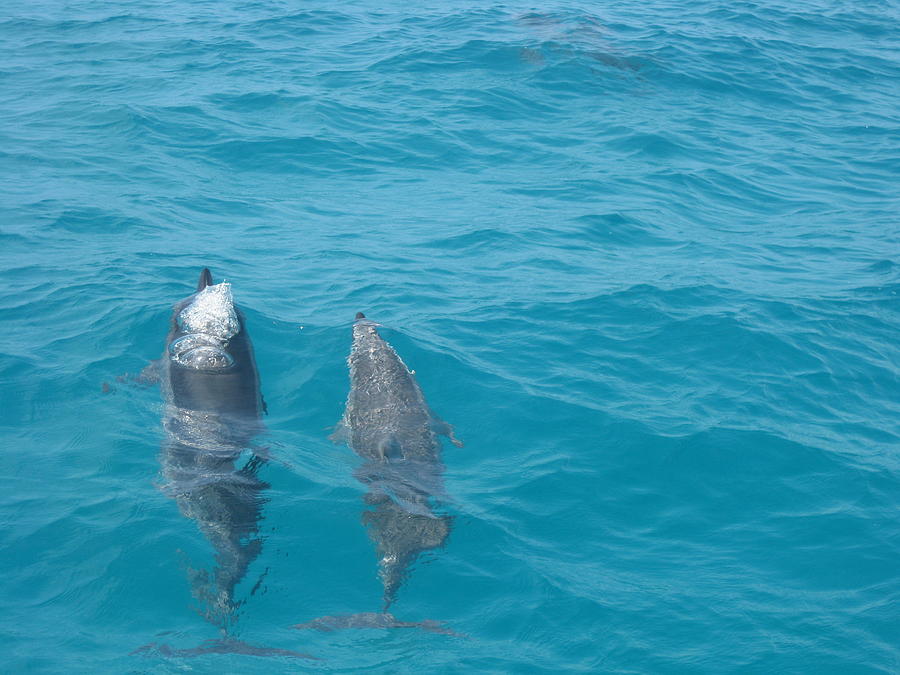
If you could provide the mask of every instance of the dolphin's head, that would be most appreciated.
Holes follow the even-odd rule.
[[[362,312],[357,312],[353,328],[353,340],[354,348],[360,348],[365,345],[380,341],[381,339],[377,331],[378,324],[368,319]]]
[[[229,283],[214,284],[209,270],[204,268],[200,276],[197,293],[177,307],[175,319],[177,335],[168,346],[172,361],[182,366],[199,370],[216,370],[230,367],[235,360],[227,350],[228,342],[242,330],[241,320],[235,307]]]

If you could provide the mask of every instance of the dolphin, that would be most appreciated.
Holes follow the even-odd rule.
[[[416,627],[435,632],[455,634],[434,621],[414,622],[397,621],[389,611],[411,566],[421,553],[443,546],[451,530],[451,517],[435,513],[436,502],[444,498],[440,435],[446,435],[458,448],[463,445],[454,435],[452,428],[431,410],[414,376],[391,346],[378,334],[377,325],[359,312],[353,327],[353,344],[348,360],[351,386],[343,417],[332,439],[345,440],[363,462],[354,475],[367,489],[364,499],[366,506],[361,518],[376,549],[378,560],[378,573],[383,585],[382,612],[322,617],[293,627],[326,631],[354,627],[387,628]]]
[[[263,453],[252,446],[253,438],[263,430],[262,415],[266,412],[253,350],[242,313],[234,304],[230,283],[214,283],[209,269],[202,269],[195,293],[174,306],[164,354],[159,363],[159,376],[164,402],[163,424],[165,437],[160,456],[165,492],[175,500],[182,514],[195,522],[214,550],[215,566],[212,572],[191,570],[189,575],[194,596],[202,605],[204,618],[221,630],[224,639],[215,643],[215,650],[262,654],[284,655],[284,651],[246,645],[228,635],[242,603],[234,600],[235,589],[263,548],[259,527],[267,484],[258,478],[258,469],[267,462]],[[187,656],[211,651],[213,646],[195,650],[174,650],[159,645],[160,653]],[[238,465],[249,452],[249,458],[240,469]]]

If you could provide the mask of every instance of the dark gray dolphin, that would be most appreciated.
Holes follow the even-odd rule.
[[[323,617],[294,627],[324,630],[351,627],[417,627],[436,632],[453,633],[433,621],[415,623],[398,621],[388,612],[412,564],[422,552],[442,547],[451,530],[451,517],[434,512],[435,502],[444,495],[440,435],[447,435],[455,445],[462,446],[450,427],[430,409],[414,376],[391,346],[378,334],[377,325],[358,312],[353,329],[353,344],[348,361],[351,386],[343,418],[333,438],[345,440],[364,461],[354,474],[368,489],[363,501],[370,507],[363,512],[362,519],[377,550],[379,575],[384,589],[382,612]]]
[[[225,639],[214,644],[217,651],[238,651],[284,655],[283,650],[252,647],[227,636],[241,603],[234,600],[235,589],[263,548],[258,526],[268,485],[256,476],[265,459],[252,451],[253,437],[262,431],[261,415],[265,412],[253,350],[242,313],[235,307],[229,283],[214,284],[208,268],[201,272],[196,293],[175,305],[164,354],[160,362],[160,378],[164,401],[165,440],[160,454],[165,492],[175,499],[183,515],[193,520],[212,546],[216,560],[212,572],[190,570],[193,595],[200,602],[206,619],[221,629]],[[200,650],[177,650],[154,645],[160,652],[185,656],[214,649],[208,645]],[[245,463],[240,459],[250,453]]]
[[[262,548],[257,526],[263,505],[262,491],[268,486],[255,476],[262,460],[254,455],[240,471],[234,465],[262,429],[261,416],[264,409],[252,346],[241,314],[235,306],[228,283],[213,284],[209,269],[202,270],[196,293],[175,306],[161,364],[161,382],[165,405],[164,425],[166,436],[161,456],[166,491],[175,498],[183,515],[194,520],[215,550],[216,567],[212,579],[206,572],[194,573],[193,590],[198,600],[206,606],[206,619],[224,628],[228,625],[237,606],[233,598],[234,589]]]
[[[214,549],[216,566],[211,577],[207,572],[192,572],[193,595],[205,606],[206,619],[226,629],[239,605],[234,601],[234,590],[262,548],[257,525],[262,515],[263,492],[268,486],[255,475],[264,461],[254,454],[239,471],[235,465],[262,427],[261,418],[264,408],[253,351],[242,313],[235,307],[229,283],[213,284],[209,269],[202,270],[195,294],[175,305],[161,365],[160,379],[165,403],[164,427],[166,432],[161,458],[166,492],[174,497],[183,515],[195,521]]]

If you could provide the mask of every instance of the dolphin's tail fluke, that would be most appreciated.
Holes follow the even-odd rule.
[[[458,637],[462,637],[462,635],[444,626],[441,622],[430,620],[415,622],[399,621],[391,614],[387,612],[369,612],[355,614],[320,617],[308,622],[294,625],[293,628],[304,630],[310,629],[328,632],[345,629],[362,628],[418,628],[430,632]]]
[[[165,644],[153,643],[140,647],[131,653],[149,655],[155,653],[165,657],[182,658],[188,658],[212,654],[238,654],[265,657],[281,657],[318,660],[318,657],[307,654],[285,649],[257,646],[232,638],[206,640],[199,647],[177,649]]]

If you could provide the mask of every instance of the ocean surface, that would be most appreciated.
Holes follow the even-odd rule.
[[[7,2],[0,11],[0,641],[3,673],[337,672],[897,673],[900,665],[900,4],[892,1],[509,2],[77,1]],[[192,595],[192,570],[215,568],[211,545],[161,486],[162,397],[132,376],[163,351],[172,305],[192,292],[203,265],[231,284],[254,344],[268,413],[258,445],[268,449],[261,551],[240,583],[232,639],[316,656],[178,653],[223,637]],[[416,376],[430,404],[466,444],[443,447],[450,539],[416,563],[391,610],[399,621],[442,621],[456,636],[408,629],[320,632],[290,628],[318,617],[381,609],[374,547],[360,521],[365,489],[353,476],[360,459],[330,436],[347,400],[351,326],[357,310],[374,320]]]

